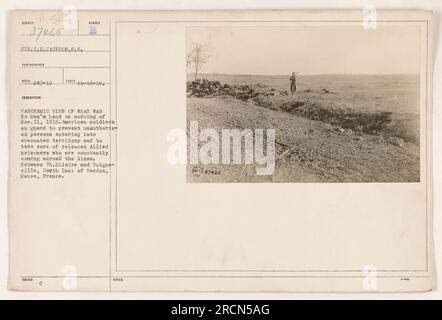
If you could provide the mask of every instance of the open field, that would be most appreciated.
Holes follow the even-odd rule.
[[[288,76],[261,76],[203,75],[202,77],[232,86],[248,86],[253,93],[248,95],[227,94],[223,92],[199,97],[187,97],[187,121],[199,121],[201,128],[213,128],[219,130],[224,128],[239,129],[276,128],[276,170],[273,176],[256,176],[253,165],[211,165],[203,167],[213,169],[220,174],[198,176],[192,175],[193,165],[188,165],[188,181],[197,182],[383,182],[419,182],[419,77],[398,75],[378,76],[346,76],[342,75],[298,76],[297,91],[294,95],[290,95]]]
[[[359,111],[387,111],[401,113],[409,113],[417,115],[419,112],[419,75],[304,75],[299,75],[297,78],[297,88],[296,99],[311,98],[318,102],[328,105],[350,107]],[[289,75],[274,76],[240,75],[212,74],[203,74],[198,77],[210,80],[217,80],[223,83],[231,84],[250,85],[258,84],[270,88],[274,88],[277,93],[282,90],[290,91]],[[324,89],[330,90],[332,94],[324,95],[318,92]],[[193,75],[189,74],[188,79],[189,81],[193,80]],[[313,92],[303,92],[310,89]]]

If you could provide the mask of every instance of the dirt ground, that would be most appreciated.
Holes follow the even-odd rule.
[[[241,101],[232,97],[221,96],[209,98],[187,98],[187,121],[198,121],[200,130],[205,128],[224,129],[258,129],[276,128],[276,168],[273,175],[265,176],[256,176],[255,165],[187,165],[187,182],[355,182],[418,182],[420,177],[419,168],[419,146],[413,143],[406,142],[402,145],[395,145],[384,140],[383,136],[352,132],[343,132],[338,128],[324,122],[307,119],[299,116],[278,110],[273,110],[258,106],[250,102]]]

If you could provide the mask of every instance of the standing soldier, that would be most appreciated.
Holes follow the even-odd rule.
[[[292,94],[294,94],[296,91],[296,75],[300,73],[301,72],[292,72],[292,76],[290,78],[291,83],[290,88]]]

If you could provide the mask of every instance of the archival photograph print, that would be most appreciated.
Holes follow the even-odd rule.
[[[284,183],[339,182],[420,182],[420,80],[421,76],[420,29],[415,26],[383,25],[368,29],[361,25],[335,26],[233,26],[187,27],[186,32],[186,101],[187,123],[187,182],[241,182],[280,182]]]

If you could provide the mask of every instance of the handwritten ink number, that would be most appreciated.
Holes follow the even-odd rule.
[[[54,27],[50,28],[37,27],[33,27],[33,31],[32,31],[31,35],[34,36],[36,41],[37,41],[43,36],[57,36],[61,35],[61,30],[62,32],[63,28],[58,28]]]

